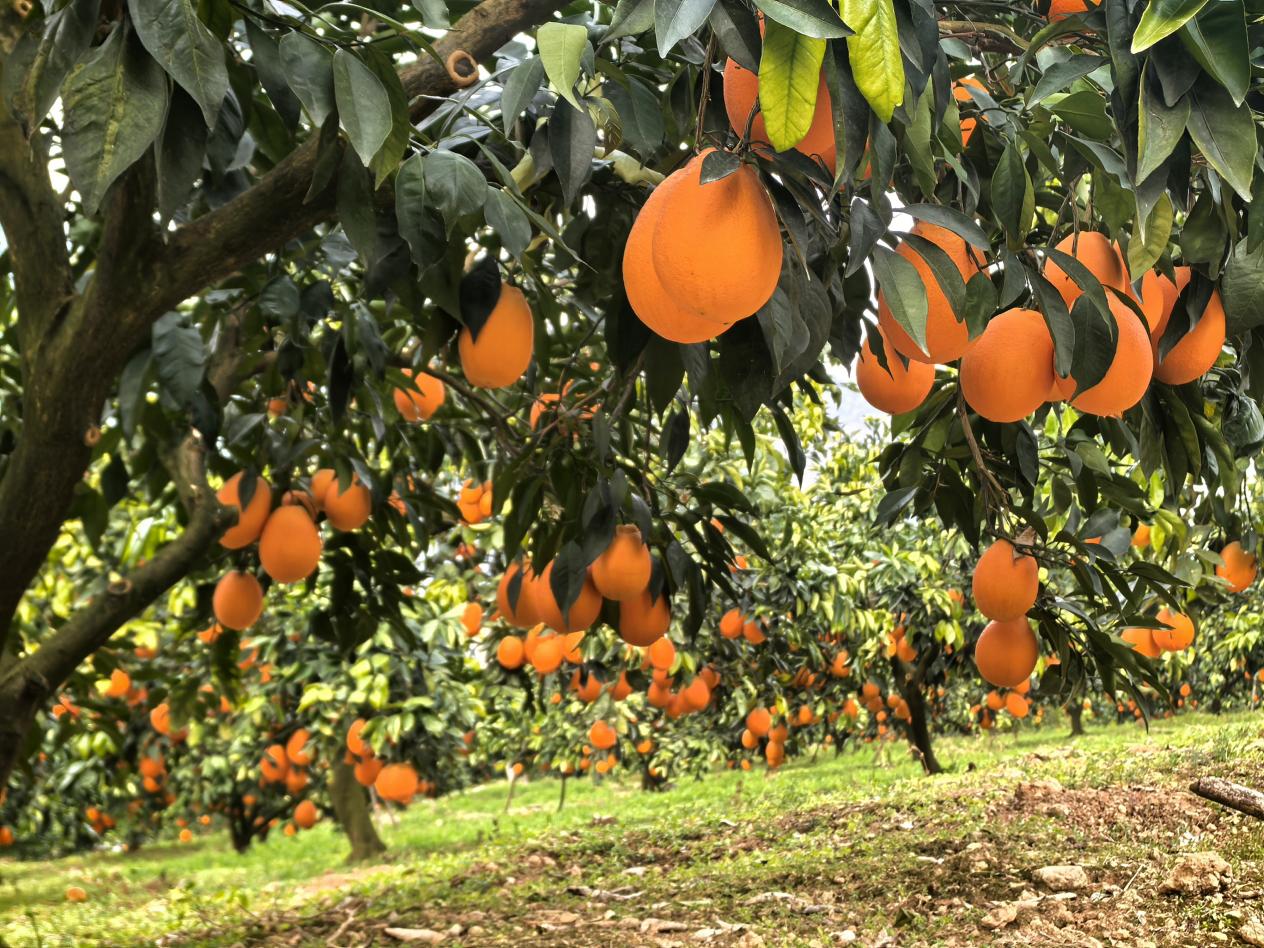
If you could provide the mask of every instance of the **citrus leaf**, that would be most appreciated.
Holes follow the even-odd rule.
[[[774,21],[766,21],[763,50],[759,70],[759,106],[764,118],[769,143],[778,151],[787,151],[800,142],[810,129],[815,112],[822,63],[826,46],[825,40],[805,36]]]
[[[345,49],[339,49],[333,59],[333,77],[335,97],[340,123],[362,163],[367,167],[389,136],[393,126],[392,107],[390,97],[376,74],[354,54]]]
[[[1174,218],[1174,206],[1165,192],[1155,205],[1144,223],[1133,234],[1128,247],[1128,263],[1130,274],[1139,277],[1157,262],[1166,248],[1171,235]]]
[[[663,57],[682,40],[693,33],[705,22],[717,0],[655,0],[655,33],[659,55]]]
[[[895,108],[902,104],[905,87],[905,77],[899,42],[898,24],[892,0],[841,0],[842,19],[854,33],[846,41],[855,84],[883,123],[890,123]]]
[[[326,48],[298,31],[283,35],[278,44],[281,66],[289,86],[306,111],[313,125],[322,126],[335,107],[334,85],[331,64],[332,57]]]
[[[1152,83],[1143,77],[1140,87],[1138,113],[1138,152],[1136,180],[1142,182],[1161,166],[1176,147],[1184,133],[1190,110],[1190,99],[1182,96],[1172,108],[1167,106],[1162,95],[1156,94]]]
[[[1193,17],[1207,4],[1208,0],[1151,0],[1142,15],[1136,31],[1133,36],[1131,47],[1133,53],[1141,52],[1173,33]]]
[[[581,25],[556,22],[549,22],[539,28],[536,39],[540,58],[547,77],[558,93],[577,110],[581,107],[574,93],[574,86],[580,74],[582,59],[588,44],[586,28]]]
[[[229,87],[224,47],[200,20],[191,0],[128,0],[132,24],[140,41],[168,74],[198,102],[207,126],[213,126]]]
[[[770,19],[796,30],[804,35],[820,38],[839,38],[851,35],[852,30],[845,24],[828,0],[756,0],[756,7]]]
[[[924,353],[926,345],[926,326],[928,311],[928,302],[925,287],[917,270],[910,261],[882,246],[874,246],[871,258],[874,272],[880,286],[884,301],[899,325],[905,330]]]
[[[1225,181],[1246,201],[1251,201],[1251,186],[1257,147],[1257,137],[1251,109],[1246,104],[1235,106],[1228,92],[1209,77],[1203,76],[1189,93],[1190,111],[1186,126],[1199,150]]]

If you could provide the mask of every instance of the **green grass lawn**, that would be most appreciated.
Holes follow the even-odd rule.
[[[644,793],[629,780],[571,781],[560,813],[556,780],[519,783],[508,813],[504,782],[412,806],[378,823],[391,852],[379,865],[347,867],[345,841],[330,823],[235,854],[224,833],[207,833],[188,845],[153,845],[134,854],[100,852],[48,862],[0,861],[0,936],[7,945],[111,945],[148,943],[175,932],[186,944],[382,944],[384,927],[463,929],[450,943],[599,945],[648,938],[681,926],[710,943],[831,944],[853,932],[861,945],[898,934],[898,944],[1005,944],[1021,927],[994,932],[976,927],[996,904],[1019,899],[1039,866],[1071,862],[1087,867],[1097,890],[1124,889],[1121,899],[1152,899],[1167,857],[1186,849],[1214,848],[1233,864],[1241,886],[1259,874],[1264,848],[1257,826],[1193,798],[1181,789],[1194,774],[1211,773],[1264,784],[1264,745],[1259,717],[1194,715],[1141,728],[1103,726],[1072,742],[1056,727],[995,738],[943,738],[938,747],[950,773],[928,779],[897,744],[877,766],[870,749],[793,763],[774,775],[725,771],[657,793]],[[1210,906],[1169,899],[1127,907],[1144,914],[1146,932],[1163,916],[1179,945],[1195,934],[1232,930],[1238,922],[1232,898]],[[1060,930],[1096,938],[1089,898],[1050,905],[1074,915]],[[88,890],[88,903],[67,904],[63,891],[73,883]],[[1120,904],[1101,905],[1118,916]]]

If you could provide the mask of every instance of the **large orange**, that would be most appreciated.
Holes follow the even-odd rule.
[[[1157,613],[1156,618],[1164,627],[1150,630],[1155,646],[1165,651],[1180,651],[1192,645],[1195,635],[1193,620],[1187,615],[1164,608]]]
[[[294,811],[293,817],[296,825],[303,829],[310,829],[319,820],[319,812],[314,803],[310,800],[304,800],[299,802]]]
[[[912,411],[924,402],[934,383],[935,371],[931,364],[910,360],[907,366],[884,336],[884,351],[887,367],[883,368],[874,354],[867,339],[856,361],[855,376],[860,392],[869,404],[883,412],[894,415]]]
[[[909,261],[917,271],[925,288],[927,300],[926,350],[922,351],[896,320],[886,304],[882,293],[878,294],[878,321],[884,336],[899,353],[914,361],[928,363],[949,363],[962,356],[970,342],[967,324],[958,320],[947,297],[922,253],[903,241],[896,252]],[[921,237],[943,250],[966,279],[975,272],[976,268],[963,239],[948,229],[923,221],[918,221],[910,233]]]
[[[610,750],[618,743],[618,734],[609,724],[602,720],[597,720],[591,727],[588,735],[590,744],[598,750]]]
[[[1048,18],[1050,22],[1055,22],[1071,16],[1087,12],[1090,8],[1089,0],[1050,0],[1048,11]]]
[[[285,746],[286,754],[291,764],[301,767],[306,766],[311,763],[311,754],[307,749],[307,745],[310,738],[310,732],[304,728],[299,728],[289,738]]]
[[[217,621],[224,627],[239,631],[251,627],[261,616],[263,608],[263,591],[255,576],[247,572],[230,571],[221,578],[215,588],[212,601],[213,611]]]
[[[590,628],[600,613],[602,605],[602,597],[589,577],[585,579],[579,595],[564,617],[552,590],[551,581],[553,562],[549,562],[540,576],[538,584],[534,588],[534,601],[541,621],[557,632],[575,632]]]
[[[662,182],[650,195],[634,222],[625,245],[622,268],[625,291],[629,304],[640,321],[658,335],[670,341],[685,344],[702,342],[716,337],[732,325],[731,321],[723,323],[701,318],[665,291],[654,266],[652,250],[654,232],[671,193],[683,178],[673,175]]]
[[[648,589],[644,589],[636,596],[619,602],[617,633],[628,644],[642,647],[651,645],[662,638],[670,627],[671,616],[669,599],[664,592],[656,600],[652,600]]]
[[[1163,650],[1155,643],[1152,629],[1136,627],[1131,627],[1124,630],[1121,636],[1122,640],[1132,646],[1135,651],[1149,658],[1157,658]]]
[[[528,566],[519,585],[518,596],[515,603],[511,606],[510,597],[510,585],[517,573],[524,568],[516,562],[510,564],[502,576],[497,588],[497,607],[502,616],[509,624],[519,628],[530,628],[541,621],[535,602],[533,584],[534,576]]]
[[[417,390],[398,388],[394,390],[393,398],[396,409],[405,421],[412,423],[430,419],[445,401],[445,387],[441,380],[425,372],[416,373],[410,368],[404,368],[403,374],[412,378]]]
[[[981,676],[995,687],[1013,688],[1028,679],[1035,667],[1039,654],[1038,641],[1026,616],[1007,621],[992,621],[985,627],[975,645],[974,660]]]
[[[726,63],[723,76],[723,89],[725,109],[732,128],[740,136],[744,134],[752,110],[756,105],[759,88],[759,74],[749,71],[730,58]],[[832,174],[835,166],[836,150],[831,99],[822,70],[812,122],[806,134],[793,148],[809,157],[818,158]],[[750,143],[769,145],[763,113],[757,110],[750,127]]]
[[[408,804],[416,793],[418,788],[418,776],[415,770],[409,763],[395,763],[383,767],[376,779],[374,789],[384,799],[403,804]]]
[[[1157,340],[1154,347],[1156,362],[1153,375],[1162,382],[1173,385],[1185,384],[1202,376],[1212,367],[1219,356],[1226,338],[1226,325],[1225,314],[1219,292],[1214,290],[1196,326],[1185,334],[1168,353],[1166,357],[1159,357]],[[1178,294],[1184,291],[1192,276],[1189,267],[1178,267],[1175,272],[1176,276],[1175,287]],[[1164,320],[1164,329],[1168,320]]]
[[[458,340],[458,349],[463,370],[468,381],[478,387],[496,389],[511,385],[525,374],[533,355],[534,323],[530,308],[521,290],[508,284],[502,284],[499,299],[475,339],[468,328],[462,328]]]
[[[511,670],[521,667],[525,660],[525,648],[523,640],[516,636],[508,636],[501,640],[497,647],[496,655],[498,663],[503,667]]]
[[[997,539],[980,557],[973,573],[972,590],[976,605],[980,612],[991,620],[1006,621],[1016,619],[1026,614],[1034,604],[1038,593],[1038,564],[1034,557],[1017,550],[1008,539]]]
[[[1230,592],[1240,593],[1250,586],[1256,578],[1258,569],[1257,558],[1245,550],[1239,541],[1232,541],[1219,552],[1224,563],[1217,566],[1215,571],[1217,576],[1226,581]]]
[[[624,601],[639,596],[648,586],[652,571],[652,561],[648,548],[643,541],[639,528],[634,525],[624,524],[618,526],[611,542],[607,548],[593,563],[591,569],[592,581],[602,596],[617,601]]]
[[[1126,266],[1117,246],[1103,233],[1092,231],[1082,231],[1065,236],[1054,248],[1072,256],[1083,265],[1102,285],[1125,293],[1129,292],[1128,275]],[[1044,276],[1057,290],[1069,308],[1083,291],[1075,281],[1053,261],[1049,259],[1044,270]]]
[[[722,324],[754,315],[772,296],[780,276],[783,252],[780,230],[773,204],[756,171],[749,164],[717,181],[701,184],[702,163],[707,151],[670,176],[680,180],[669,193],[653,232],[651,252],[654,267],[664,291],[695,316]]]
[[[1026,417],[1046,401],[1053,384],[1053,343],[1043,318],[1037,311],[1017,308],[1002,313],[991,320],[982,334],[970,344],[961,360],[960,383],[963,396],[971,408],[984,418],[997,422],[1014,422]]]
[[[1128,306],[1112,294],[1108,294],[1108,302],[1118,328],[1116,348],[1112,363],[1101,380],[1073,398],[1071,403],[1078,411],[1099,416],[1118,416],[1139,402],[1148,388],[1153,373],[1154,359],[1147,327]]]
[[[240,507],[239,489],[243,474],[237,473],[227,480],[217,493],[217,499],[224,507],[235,507],[238,511],[238,522],[220,537],[220,544],[229,549],[240,549],[257,540],[272,508],[272,493],[270,485],[264,478],[257,476],[255,489],[244,511]]]
[[[1147,271],[1142,278],[1141,289],[1141,303],[1152,340],[1156,345],[1165,330],[1179,293],[1174,283],[1166,275],[1153,271]]]
[[[292,583],[300,581],[313,573],[318,567],[322,551],[322,541],[318,530],[307,510],[300,506],[282,506],[272,513],[263,529],[259,546],[260,563],[269,576],[279,583]]]
[[[343,492],[336,478],[331,481],[321,501],[327,518],[332,525],[339,530],[348,531],[357,529],[367,521],[371,513],[372,494],[359,480],[358,476],[354,476],[351,484]]]

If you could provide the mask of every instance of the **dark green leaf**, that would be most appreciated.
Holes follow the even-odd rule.
[[[820,38],[839,38],[850,35],[852,31],[846,26],[834,7],[826,0],[756,0],[756,6],[770,19],[796,30],[805,35]]]
[[[302,104],[314,126],[323,126],[327,117],[335,111],[335,91],[332,66],[332,55],[327,48],[298,31],[285,33],[278,44],[281,66],[291,89]]]
[[[550,151],[555,171],[562,186],[564,196],[567,203],[573,202],[590,175],[597,138],[596,127],[586,107],[582,103],[579,109],[573,108],[566,100],[558,100],[555,104],[548,123]]]
[[[926,326],[928,307],[926,292],[920,276],[910,261],[882,246],[874,246],[871,261],[874,272],[881,289],[884,301],[899,325],[906,331],[923,352],[926,346]]]
[[[707,19],[716,0],[655,0],[655,32],[659,56],[664,57],[684,38],[693,34]]]
[[[207,126],[212,128],[229,87],[224,47],[199,19],[192,0],[128,0],[132,23],[141,42],[167,73],[199,103]]]
[[[346,49],[339,49],[334,56],[332,66],[335,99],[340,122],[363,165],[368,166],[391,132],[393,122],[390,97],[376,74],[355,55]]]
[[[185,313],[169,312],[154,322],[152,329],[152,353],[159,380],[164,389],[179,406],[186,406],[200,387],[206,363],[206,353],[201,335]]]
[[[505,248],[516,257],[520,258],[528,246],[532,236],[532,229],[528,217],[511,194],[506,190],[488,186],[484,210],[486,222],[497,234]]]
[[[625,140],[633,145],[637,153],[643,157],[648,157],[662,145],[664,135],[663,108],[656,93],[636,78],[628,77],[626,86],[612,81],[605,83],[604,92],[619,115]]]
[[[1235,106],[1229,92],[1209,77],[1203,76],[1190,92],[1190,111],[1186,126],[1194,142],[1207,160],[1226,182],[1245,200],[1250,201],[1252,179],[1258,147],[1255,125],[1249,105]]]
[[[710,25],[724,53],[744,68],[754,72],[758,71],[762,45],[761,35],[757,20],[748,7],[733,0],[719,0],[712,9],[709,18]]]
[[[512,125],[541,87],[545,78],[544,65],[540,57],[533,57],[522,62],[511,70],[504,82],[501,104],[503,127],[508,135]]]
[[[1149,0],[1139,22],[1131,44],[1131,52],[1136,53],[1143,51],[1177,30],[1202,9],[1209,0]]]

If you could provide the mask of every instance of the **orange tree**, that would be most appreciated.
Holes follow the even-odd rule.
[[[1183,587],[1169,570],[1119,561],[1120,516],[1148,520],[1159,505],[1254,545],[1249,523],[1235,520],[1242,464],[1264,441],[1254,360],[1262,283],[1254,77],[1248,53],[1261,39],[1241,4],[1059,3],[1055,11],[990,3],[624,0],[617,7],[491,0],[470,7],[380,2],[312,11],[215,0],[73,1],[0,14],[4,100],[0,124],[0,218],[7,240],[0,342],[0,777],[35,751],[43,714],[75,670],[181,581],[192,580],[198,622],[253,627],[274,584],[327,584],[328,603],[312,600],[307,635],[331,650],[353,651],[384,623],[403,628],[404,589],[427,580],[433,540],[489,515],[502,522],[497,568],[508,566],[502,611],[515,618],[526,578],[561,612],[583,599],[626,632],[660,630],[675,602],[681,642],[697,638],[712,598],[734,598],[732,538],[775,555],[739,488],[678,466],[701,432],[723,432],[753,457],[757,415],[776,427],[794,471],[807,457],[790,410],[826,381],[825,350],[845,364],[866,344],[856,375],[866,398],[901,417],[882,459],[877,526],[933,513],[972,543],[1003,538],[1022,593],[999,602],[987,652],[1014,681],[1037,647],[1026,613],[1070,680],[1149,674],[1111,628],[1157,624],[1148,607]],[[48,610],[39,591],[66,585],[56,545],[67,537],[92,548],[98,567]],[[898,205],[919,222],[903,240],[890,231]],[[1029,557],[1064,580],[1037,590]]]

